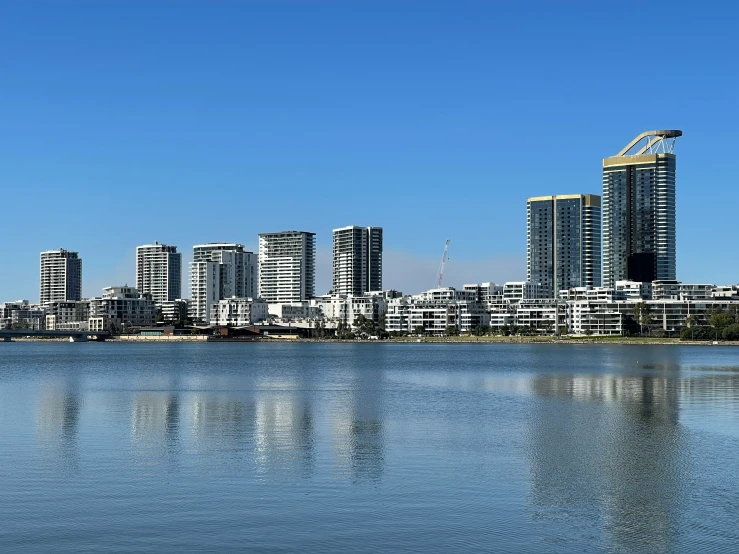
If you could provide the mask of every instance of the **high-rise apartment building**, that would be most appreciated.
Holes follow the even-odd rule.
[[[350,226],[333,230],[333,294],[350,295],[360,295],[370,291],[378,291],[382,289],[382,268],[383,230],[379,227],[364,227]]]
[[[78,253],[61,249],[42,252],[40,256],[40,302],[42,306],[54,301],[75,301],[81,299],[82,261]]]
[[[678,130],[646,131],[639,135],[616,155],[603,159],[603,261],[604,285],[613,287],[617,281],[625,280],[649,282],[657,280],[676,280],[675,175],[676,157],[673,153],[675,139],[683,134]]]
[[[287,231],[275,233],[265,233],[259,235],[259,297],[269,303],[277,303],[307,300],[315,295],[315,233],[298,231]]]
[[[136,287],[140,293],[151,295],[157,306],[161,306],[162,303],[179,299],[182,295],[182,254],[177,252],[177,247],[160,244],[156,241],[154,244],[138,246],[136,250]]]
[[[537,284],[542,298],[554,298],[560,290],[584,286],[601,286],[601,196],[589,194],[546,196],[528,198],[527,203],[527,281]]]
[[[213,243],[193,246],[193,261],[190,265],[191,302],[188,311],[189,317],[206,323],[210,321],[212,305],[225,298],[254,298],[256,294],[256,266],[253,252],[245,251],[243,245],[232,243]]]

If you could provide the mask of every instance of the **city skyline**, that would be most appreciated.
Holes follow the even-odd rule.
[[[49,3],[43,13],[22,4],[9,5],[0,24],[0,45],[22,56],[4,69],[5,131],[0,141],[5,158],[0,171],[6,229],[19,229],[19,240],[3,243],[2,297],[36,298],[36,253],[62,244],[86,257],[84,296],[91,296],[110,283],[134,283],[133,249],[154,239],[180,246],[187,267],[190,244],[223,240],[238,242],[256,253],[258,232],[282,228],[309,229],[317,235],[316,292],[331,289],[331,229],[364,221],[386,229],[383,281],[409,291],[426,289],[433,281],[446,237],[452,240],[445,282],[455,286],[477,280],[518,280],[526,278],[524,204],[526,197],[568,192],[601,193],[602,158],[616,152],[635,131],[676,126],[687,133],[681,141],[677,198],[678,278],[691,282],[735,282],[739,273],[739,261],[727,254],[720,237],[730,236],[735,180],[731,165],[735,141],[727,131],[739,117],[733,97],[734,78],[719,61],[735,39],[728,29],[731,13],[709,27],[722,41],[704,40],[709,19],[685,7],[641,6],[639,19],[595,5],[580,8],[542,5],[531,14],[526,6],[490,6],[469,2],[447,7],[433,2],[357,6],[326,11],[300,5],[284,10],[276,3],[178,9],[178,25],[169,25],[171,11],[161,6],[118,7],[113,4],[67,9]],[[670,90],[647,103],[641,94],[614,85],[613,74],[628,74],[655,17],[668,29],[683,25],[679,38],[660,59],[660,71],[639,75],[642,90]],[[211,190],[248,218],[197,217],[198,200]],[[70,213],[91,217],[111,190],[111,212],[128,215],[83,232]],[[188,215],[177,219],[156,213],[146,202],[160,194],[167,198],[168,211]],[[601,33],[603,17],[621,30],[618,49]],[[261,21],[253,33],[240,32],[246,19]],[[119,49],[120,40],[139,36],[135,48]],[[206,36],[194,32],[201,24],[215,30]],[[524,27],[501,25],[500,21],[527,21]],[[277,196],[279,209],[260,209]],[[31,23],[37,40],[26,40]],[[444,212],[454,203],[464,208]]]

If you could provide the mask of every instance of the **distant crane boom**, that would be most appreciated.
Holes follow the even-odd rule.
[[[441,288],[443,279],[443,276],[448,254],[448,247],[451,239],[446,239],[445,246],[443,254],[442,259],[438,273],[436,288]]]

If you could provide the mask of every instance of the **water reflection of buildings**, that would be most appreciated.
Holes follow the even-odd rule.
[[[361,353],[349,352],[344,365],[348,378],[346,395],[340,396],[331,413],[335,449],[340,471],[348,470],[354,479],[374,481],[381,478],[385,461],[382,398],[384,383],[384,375],[381,362],[380,367],[363,364]]]
[[[172,468],[176,467],[178,463],[180,450],[179,429],[180,417],[180,400],[178,394],[171,392],[141,392],[134,395],[132,412],[131,431],[134,454],[140,457],[163,457]]]
[[[212,454],[207,458],[211,464],[215,455],[223,462],[241,461],[251,465],[259,473],[285,472],[302,476],[309,476],[314,472],[315,458],[314,417],[311,399],[306,393],[306,384],[299,380],[289,381],[278,381],[263,380],[255,383],[257,390],[228,393],[210,392],[206,391],[195,393],[188,399],[188,409],[191,419],[194,447],[199,454]]]
[[[309,477],[315,469],[314,428],[314,417],[311,402],[304,390],[297,389],[293,391],[273,392],[262,394],[256,410],[255,451],[258,469],[262,471],[286,471],[291,473],[299,471],[302,476]]]
[[[591,375],[539,375],[531,386],[539,398],[529,420],[529,455],[531,463],[533,502],[541,509],[553,508],[569,514],[580,511],[585,518],[595,517],[611,542],[607,549],[630,551],[668,552],[674,549],[678,518],[684,504],[689,460],[685,432],[679,424],[679,374],[674,371],[677,366],[676,360],[646,360],[633,365],[645,369],[631,374]]]
[[[75,472],[79,470],[78,439],[81,405],[77,382],[63,382],[46,385],[40,395],[38,408],[36,412],[37,422],[37,438],[41,446],[53,458],[53,462],[66,470]]]

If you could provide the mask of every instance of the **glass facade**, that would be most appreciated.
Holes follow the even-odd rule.
[[[616,281],[627,280],[650,282],[656,280],[672,280],[676,279],[675,232],[675,156],[671,154],[650,154],[644,155],[615,157],[604,160],[603,181],[603,238],[604,254],[603,267],[606,286],[614,286]]]
[[[539,285],[543,296],[551,298],[555,297],[559,290],[583,286],[600,286],[601,282],[600,259],[601,255],[600,206],[600,197],[593,195],[567,195],[559,196],[529,198],[527,205],[527,220],[528,224],[527,243],[527,280]]]

